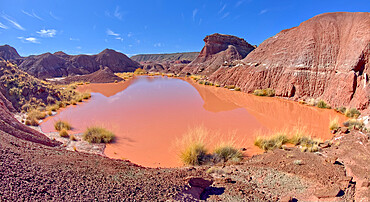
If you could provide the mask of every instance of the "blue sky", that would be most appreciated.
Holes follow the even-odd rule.
[[[104,0],[99,1],[87,0],[0,0],[0,45],[8,44],[16,48],[22,56],[47,52],[63,51],[69,54],[96,54],[106,48],[115,49],[130,56],[142,53],[162,53],[200,51],[204,44],[203,39],[206,35],[214,33],[230,34],[243,38],[250,43],[258,45],[281,30],[297,26],[302,22],[316,15],[327,12],[345,11],[354,12],[370,12],[370,0],[353,0],[349,1],[335,0],[313,0],[309,1],[265,0],[191,0],[187,1],[165,0],[148,0],[144,1],[124,0]]]

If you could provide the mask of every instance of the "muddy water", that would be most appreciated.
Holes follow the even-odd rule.
[[[81,91],[88,90],[92,92],[92,98],[88,102],[67,108],[51,119],[47,119],[41,126],[44,132],[54,131],[53,124],[57,119],[68,120],[73,126],[73,133],[83,132],[88,126],[97,125],[105,127],[114,132],[117,137],[115,142],[106,146],[105,154],[110,157],[127,159],[140,165],[152,167],[170,167],[181,166],[178,156],[178,148],[175,139],[180,139],[189,128],[201,126],[211,130],[211,136],[207,138],[212,147],[220,141],[228,141],[231,137],[240,147],[247,148],[246,155],[250,155],[262,152],[253,145],[256,131],[274,131],[284,129],[292,129],[296,127],[305,127],[313,136],[328,139],[332,137],[328,128],[329,121],[335,117],[343,118],[332,110],[326,110],[301,105],[297,103],[276,98],[259,97],[239,92],[235,92],[222,88],[199,85],[191,81],[174,78],[141,76],[123,83],[109,84],[91,84],[79,87]]]

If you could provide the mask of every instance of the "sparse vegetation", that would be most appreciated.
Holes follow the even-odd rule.
[[[62,129],[59,133],[60,136],[66,138],[70,137],[69,136],[68,132],[66,131],[68,130]]]
[[[70,140],[73,141],[77,141],[77,140],[76,136],[72,134],[71,136],[70,134]]]
[[[58,131],[62,131],[63,129],[66,130],[71,130],[71,125],[66,121],[58,120],[60,121],[55,122],[54,124],[54,128]]]
[[[227,143],[223,142],[219,144],[219,146],[214,149],[213,153],[209,153],[205,141],[210,136],[210,131],[203,127],[194,127],[196,128],[189,129],[186,134],[184,134],[183,138],[177,141],[177,146],[181,149],[179,155],[182,162],[187,165],[193,165],[216,164],[222,162],[230,161],[235,162],[242,160],[243,156],[240,150],[236,149],[232,141]]]
[[[235,87],[234,90],[236,91],[240,91],[242,90],[238,87]]]
[[[86,131],[84,133],[82,137],[83,139],[84,140],[90,143],[109,143],[113,141],[115,137],[114,133],[113,133],[102,127],[94,126],[92,127],[88,127]]]
[[[288,132],[287,130],[283,130],[276,133],[270,136],[264,136],[258,135],[255,140],[254,144],[260,148],[266,151],[271,150],[278,148],[280,149],[283,148],[283,145],[289,143],[293,144],[297,146],[298,145],[306,151],[307,150],[314,152],[318,150],[318,146],[322,141],[319,139],[314,139],[307,135],[303,128],[297,128],[293,130],[291,131],[293,132]]]
[[[346,107],[342,107],[344,106],[337,108],[334,110],[342,114],[345,114],[346,110]]]
[[[363,121],[362,121],[355,119],[350,119],[342,124],[344,125],[344,126],[349,128],[350,129],[355,129],[360,130],[364,128],[364,124]]]
[[[225,145],[220,145],[220,146],[214,149],[214,154],[215,154],[222,158],[224,162],[231,160],[232,161],[237,162],[243,159],[243,155],[240,150],[236,149],[234,145],[232,144],[223,144]]]
[[[344,115],[350,118],[357,118],[359,117],[361,113],[355,108],[349,108],[351,109],[346,109]]]
[[[329,125],[329,129],[332,130],[337,130],[339,128],[339,124],[338,117],[334,118],[334,119],[330,121]]]
[[[323,109],[327,108],[327,104],[324,102],[326,101],[320,100],[317,104],[316,106],[319,108],[323,108]]]
[[[148,73],[144,70],[140,68],[137,68],[134,72],[135,75],[141,75],[146,74]]]
[[[269,88],[265,89],[259,89],[255,90],[253,94],[259,96],[264,96],[271,97],[275,96],[275,91],[273,89]]]

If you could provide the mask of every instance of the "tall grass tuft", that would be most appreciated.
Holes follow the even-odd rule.
[[[269,88],[265,89],[259,89],[255,90],[253,94],[259,96],[264,96],[271,97],[275,96],[275,91],[273,89]]]
[[[337,130],[339,128],[339,124],[338,117],[334,118],[334,119],[330,121],[329,125],[329,129],[332,130]]]
[[[264,150],[265,151],[272,150],[276,148],[282,148],[282,144],[283,145],[289,142],[289,139],[287,135],[287,131],[283,130],[285,131],[280,131],[278,132],[274,135],[270,137],[257,136],[257,137],[255,140],[254,145]]]
[[[355,108],[349,108],[351,109],[346,109],[345,113],[343,114],[346,116],[350,118],[357,118],[359,117],[361,113]]]
[[[65,130],[71,130],[71,125],[66,121],[58,120],[60,121],[55,122],[54,124],[54,128],[58,131],[60,131],[64,129]]]
[[[242,152],[236,148],[233,144],[224,144],[220,145],[214,149],[214,154],[215,154],[220,157],[221,157],[224,162],[231,160],[231,161],[238,162],[242,160],[243,156]]]
[[[180,154],[180,158],[183,163],[187,165],[201,165],[204,163],[207,152],[206,146],[204,141],[209,132],[206,128],[199,126],[200,127],[190,128],[188,130],[180,140],[177,140],[177,144],[180,148],[181,149]]]
[[[84,133],[82,137],[83,139],[84,140],[90,143],[109,143],[113,141],[115,137],[114,133],[111,132],[104,128],[96,126],[92,126],[94,127],[88,127],[86,131]]]

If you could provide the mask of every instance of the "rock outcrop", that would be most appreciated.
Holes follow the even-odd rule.
[[[166,62],[183,61],[184,60],[192,62],[199,54],[199,52],[185,52],[183,53],[179,53],[159,54],[142,54],[136,55],[131,57],[131,59],[137,62],[155,62],[159,63]]]
[[[135,69],[140,67],[140,64],[132,60],[123,54],[110,49],[106,49],[97,55],[69,55],[60,51],[53,54],[47,53],[21,58],[18,54],[15,49],[6,45],[4,46],[0,46],[0,57],[10,60],[18,65],[20,69],[32,75],[42,79],[46,78],[61,77],[89,74],[94,72],[102,68],[107,67],[114,72],[121,72],[134,71]]]
[[[196,59],[194,60],[181,71],[184,73],[201,74],[206,75],[210,75],[223,65],[223,64],[242,59],[248,55],[255,47],[246,42],[245,40],[234,36],[229,35],[225,35],[216,33],[205,37],[204,39],[205,45],[200,53]]]
[[[370,13],[347,13],[346,12],[321,14],[302,23],[297,27],[285,30],[266,40],[244,59],[220,68],[209,77],[213,82],[225,85],[235,85],[247,92],[252,92],[256,89],[271,88],[275,89],[276,95],[295,99],[318,98],[330,103],[333,107],[349,106],[364,110],[369,106],[370,91],[369,82],[370,66],[369,62],[370,48]],[[194,66],[194,72],[199,71]]]

